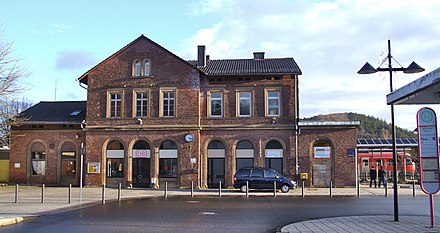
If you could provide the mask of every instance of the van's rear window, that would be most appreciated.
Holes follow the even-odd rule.
[[[249,177],[250,173],[250,169],[241,169],[237,171],[236,176],[239,177]]]

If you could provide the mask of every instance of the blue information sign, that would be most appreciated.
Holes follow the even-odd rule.
[[[417,124],[419,144],[419,155],[421,182],[421,187],[424,192],[428,194],[433,194],[437,193],[440,189],[440,185],[439,181],[440,179],[439,172],[440,166],[439,162],[438,145],[437,122],[436,114],[432,109],[428,108],[423,108],[418,111],[417,116]]]

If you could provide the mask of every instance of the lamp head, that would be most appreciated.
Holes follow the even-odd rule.
[[[423,72],[425,69],[421,67],[413,61],[403,72],[408,74],[415,73]]]
[[[377,71],[377,69],[372,66],[372,65],[367,62],[366,62],[364,66],[356,73],[361,74],[369,74],[376,73]]]

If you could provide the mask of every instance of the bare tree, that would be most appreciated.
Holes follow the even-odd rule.
[[[9,144],[10,132],[10,126],[20,117],[20,113],[32,106],[33,104],[30,100],[24,99],[20,100],[22,101],[4,99],[0,99],[0,140],[4,144],[8,145]]]
[[[20,59],[13,56],[13,43],[3,40],[3,31],[0,31],[0,115],[0,140],[4,141],[8,138],[10,126],[15,120],[18,113],[24,110],[22,106],[18,106],[21,101],[14,101],[13,98],[27,89],[19,81],[27,76],[24,68],[20,64]]]

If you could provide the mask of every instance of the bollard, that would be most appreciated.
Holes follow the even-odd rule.
[[[102,185],[102,205],[105,205],[106,202],[105,197],[105,185],[106,184]]]
[[[413,186],[412,184],[413,188],[413,197],[416,197],[416,193],[415,186],[416,186],[415,183],[417,182],[413,181]]]
[[[223,196],[222,195],[222,183],[223,182],[219,181],[219,197]]]
[[[195,182],[191,181],[191,197],[194,197],[194,183]]]
[[[330,197],[332,197],[332,181],[330,181],[330,191],[329,189],[330,193]]]
[[[44,194],[45,184],[42,184],[41,195],[41,203],[44,203]]]
[[[246,196],[248,199],[249,195],[249,181],[246,181]]]
[[[164,194],[164,198],[167,199],[168,193],[167,195],[167,190],[168,186],[166,181],[165,183],[165,187]]]
[[[273,192],[275,198],[276,196],[276,181],[274,181],[274,183],[273,187],[274,193]]]
[[[360,197],[360,182],[358,179],[357,184],[356,190],[357,192],[357,197]]]
[[[306,182],[302,181],[302,197],[304,197],[304,191],[305,183]]]
[[[385,191],[385,197],[389,196],[388,195],[388,191],[387,184],[384,185]]]
[[[121,183],[119,183],[118,188],[118,202],[121,202]]]
[[[15,203],[18,203],[18,195],[19,191],[18,193],[19,186],[20,185],[16,184],[15,193]]]
[[[68,203],[70,204],[71,203],[72,191],[72,184],[69,184],[68,195]]]

